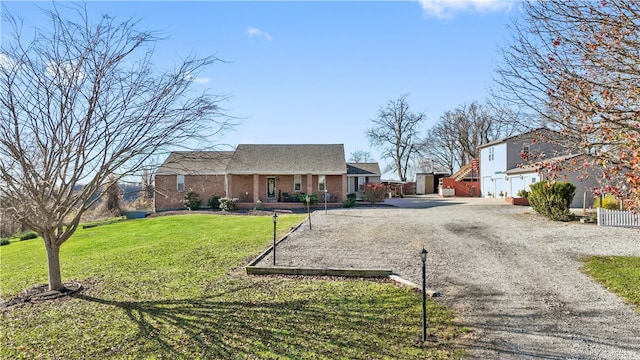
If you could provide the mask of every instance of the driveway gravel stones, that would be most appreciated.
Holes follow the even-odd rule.
[[[464,345],[471,353],[470,359],[640,359],[640,314],[614,294],[609,292],[581,271],[581,259],[591,255],[615,255],[640,256],[640,229],[601,227],[589,224],[553,222],[539,216],[528,207],[512,206],[498,199],[443,199],[431,196],[386,200],[387,206],[315,211],[312,215],[312,231],[306,223],[277,246],[277,265],[294,267],[385,268],[414,283],[421,283],[421,265],[419,253],[423,246],[429,251],[427,263],[427,285],[443,295],[435,300],[457,311],[463,325],[473,328],[473,337]],[[268,266],[273,261],[268,255],[257,265]]]

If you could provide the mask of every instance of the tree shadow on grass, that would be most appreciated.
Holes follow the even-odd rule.
[[[122,310],[138,328],[135,352],[140,353],[152,353],[161,357],[244,358],[255,356],[259,358],[290,357],[299,358],[340,356],[351,358],[399,358],[396,342],[410,347],[415,334],[415,324],[409,325],[387,309],[382,310],[373,306],[354,306],[352,299],[322,301],[316,295],[305,299],[292,299],[275,294],[273,299],[267,298],[271,291],[266,284],[251,284],[207,297],[175,300],[145,301],[112,301],[82,294],[74,295],[79,299],[115,307]]]

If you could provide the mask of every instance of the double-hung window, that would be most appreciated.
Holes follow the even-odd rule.
[[[495,149],[494,147],[490,147],[488,150],[488,159],[489,161],[493,161],[495,157]]]
[[[302,176],[300,175],[294,175],[294,192],[301,192],[302,186]]]
[[[321,191],[325,191],[326,189],[326,176],[324,175],[319,175],[318,178],[318,190]]]
[[[184,175],[177,175],[177,191],[179,192],[183,192],[185,189],[185,179]]]

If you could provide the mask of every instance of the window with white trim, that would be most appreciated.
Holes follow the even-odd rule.
[[[294,175],[294,192],[301,192],[302,186],[302,175]]]
[[[180,192],[184,191],[185,189],[185,179],[184,175],[177,175],[177,191]]]
[[[326,189],[326,176],[324,175],[319,175],[318,178],[318,190],[321,191],[325,191]]]
[[[488,150],[488,159],[489,161],[493,161],[495,157],[495,149],[494,147],[490,147]]]

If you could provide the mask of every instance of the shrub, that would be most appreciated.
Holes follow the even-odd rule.
[[[184,202],[185,207],[190,210],[198,210],[201,206],[202,202],[200,199],[198,194],[192,191],[190,191],[185,195]]]
[[[564,182],[539,182],[530,186],[530,192],[528,197],[530,204],[535,211],[555,221],[566,221],[570,219],[570,213],[569,208],[575,194],[576,186],[570,183]]]
[[[386,186],[382,184],[378,183],[368,183],[361,186],[360,192],[363,200],[371,203],[372,204],[384,200],[385,196],[388,192],[388,190]]]
[[[20,236],[20,241],[28,240],[37,238],[38,237],[37,233],[36,233],[32,231],[24,233]]]
[[[259,200],[257,200],[255,205],[254,210],[263,210],[263,206],[261,201]]]
[[[10,244],[10,240],[6,238],[2,238],[1,240],[0,238],[0,246],[8,245]]]
[[[347,195],[347,200],[343,201],[342,206],[344,208],[348,208],[353,207],[357,204],[356,195],[355,193],[351,193]]]
[[[317,194],[313,194],[309,196],[309,205],[316,205],[318,202],[318,198]],[[307,205],[306,200],[306,194],[300,194],[298,198],[299,198],[300,202],[303,202],[305,205],[305,209]]]
[[[220,206],[220,197],[216,195],[212,195],[214,196],[210,197],[207,203],[210,209],[218,209]]]
[[[597,197],[595,201],[595,208],[599,208],[599,207],[610,210],[618,210],[619,208],[619,203],[615,196],[611,194],[608,194],[604,196],[603,195],[602,204],[601,203],[600,197]]]
[[[528,198],[529,194],[528,190],[522,189],[517,192],[517,196],[523,198]]]
[[[226,197],[224,197],[219,199],[220,204],[219,205],[220,209],[224,211],[233,211],[237,209],[237,203],[238,199],[233,199]]]

